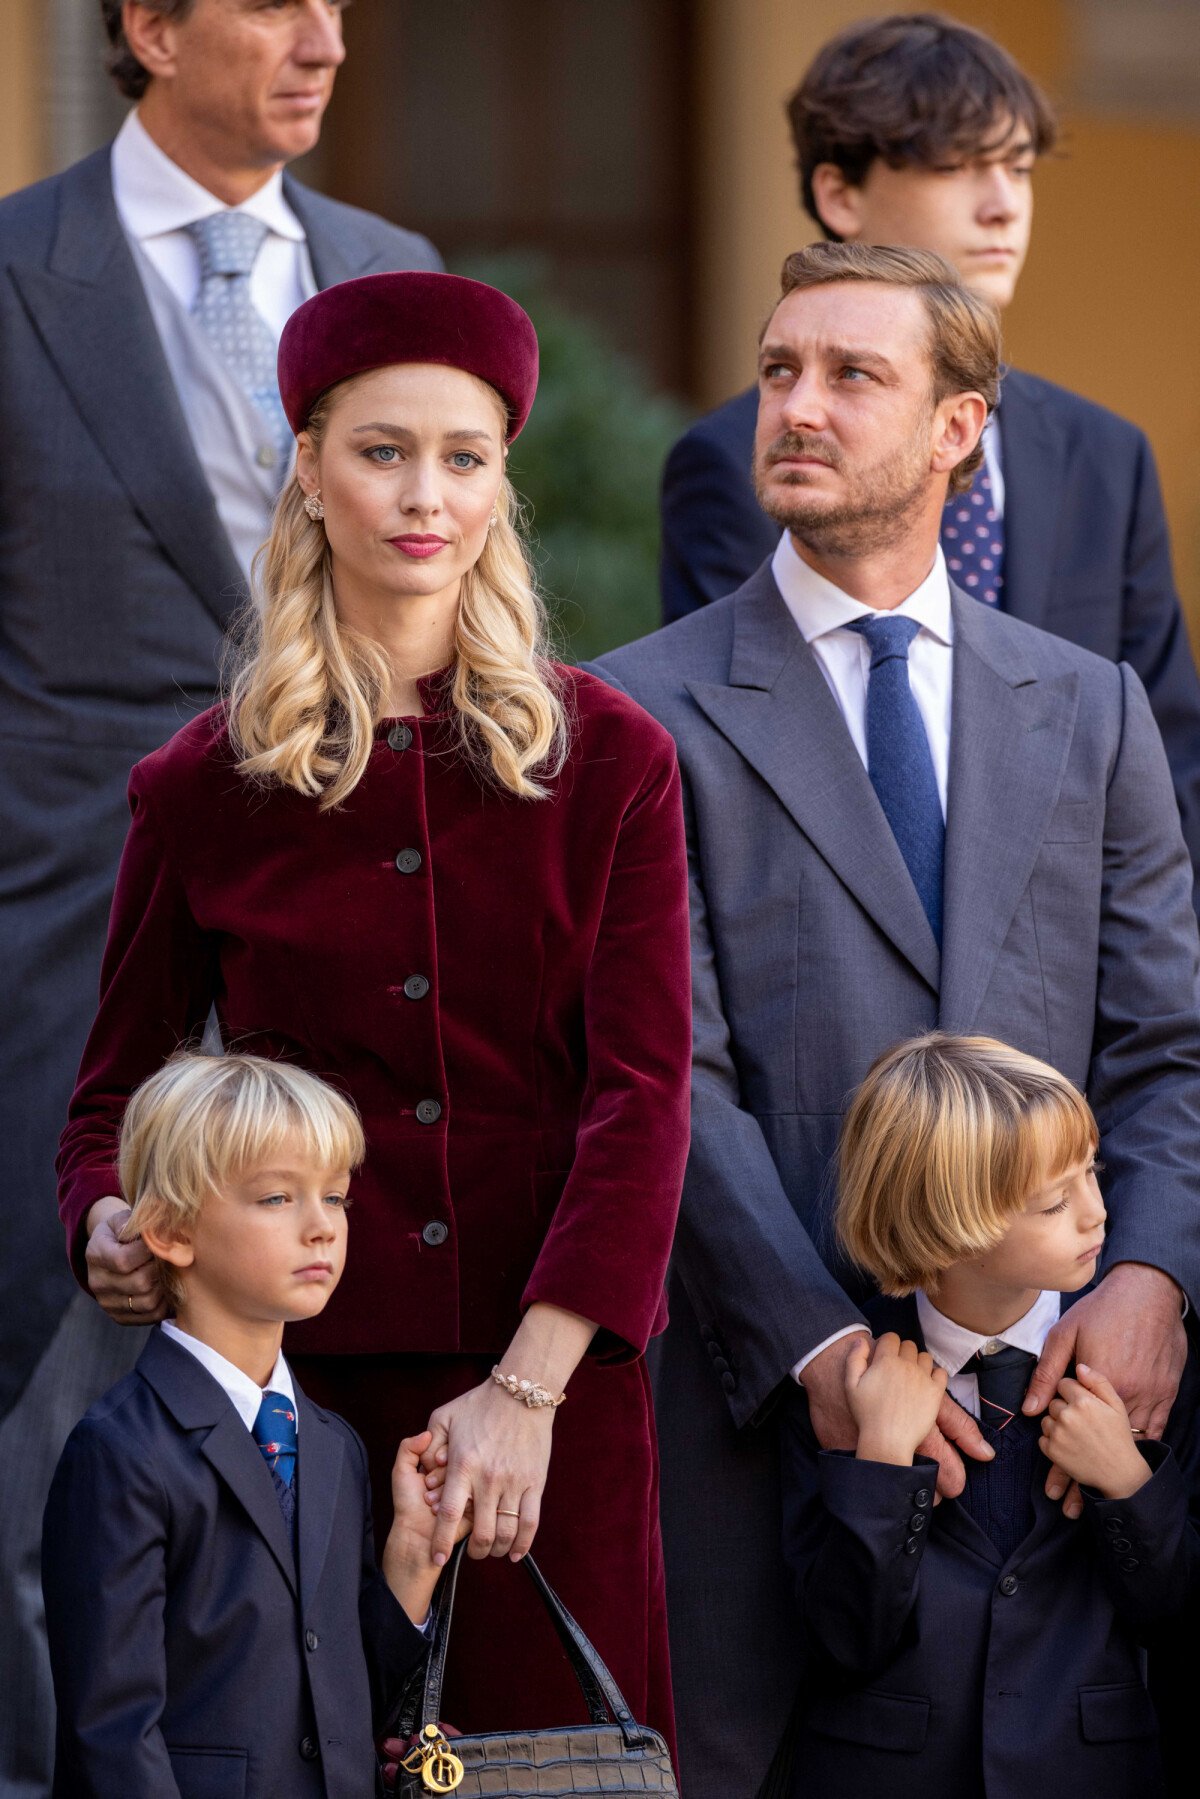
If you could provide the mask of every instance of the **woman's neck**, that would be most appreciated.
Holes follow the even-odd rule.
[[[453,660],[461,582],[431,595],[399,595],[360,591],[338,578],[334,575],[334,599],[339,622],[383,651],[390,673],[389,686],[382,699],[386,716],[420,716],[424,710],[418,686],[420,679],[448,665]]]
[[[972,1268],[961,1266],[944,1272],[930,1298],[938,1311],[962,1328],[984,1336],[1000,1335],[1028,1313],[1039,1297],[1040,1289],[1018,1288],[989,1281]]]

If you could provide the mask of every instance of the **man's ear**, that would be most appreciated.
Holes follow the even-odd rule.
[[[974,450],[980,439],[987,419],[987,405],[983,396],[975,391],[947,397],[935,409],[931,449],[931,471],[949,475]]]
[[[152,1254],[159,1260],[181,1269],[190,1267],[194,1260],[194,1249],[186,1233],[181,1231],[171,1231],[166,1228],[151,1225],[143,1228],[140,1233],[141,1238]]]
[[[134,57],[152,78],[171,77],[176,73],[178,20],[141,0],[123,0],[122,23],[125,38]]]
[[[811,182],[814,203],[821,223],[834,237],[852,243],[861,237],[862,227],[861,204],[862,190],[848,181],[843,171],[832,162],[817,164],[812,173]]]

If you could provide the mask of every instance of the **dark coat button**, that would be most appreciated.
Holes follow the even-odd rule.
[[[930,1489],[923,1487],[913,1495],[913,1501],[915,1505],[920,1508],[926,1508],[930,1505],[931,1499]]]
[[[1015,1575],[1009,1574],[1002,1577],[998,1584],[1000,1593],[1007,1597],[1015,1595],[1019,1587],[1019,1581]]]
[[[425,1099],[418,1103],[415,1110],[415,1115],[419,1123],[423,1125],[431,1125],[436,1123],[442,1115],[442,1106],[436,1099]]]
[[[926,1527],[927,1519],[925,1513],[917,1511],[913,1513],[909,1520],[910,1528],[914,1533],[918,1533]]]
[[[737,1386],[737,1381],[735,1375],[731,1372],[727,1371],[720,1375],[720,1383],[723,1389],[728,1393],[733,1392]]]
[[[1123,1518],[1116,1516],[1111,1516],[1105,1520],[1105,1529],[1111,1535],[1117,1535],[1123,1532],[1125,1527]]]
[[[312,1652],[318,1648],[319,1642],[318,1634],[314,1630],[308,1629],[305,1635],[305,1641],[307,1649]]]
[[[1115,1553],[1122,1554],[1128,1553],[1132,1547],[1132,1543],[1128,1538],[1122,1537],[1116,1537],[1111,1540],[1111,1547]]]
[[[1137,1558],[1130,1556],[1121,1561],[1119,1565],[1122,1572],[1129,1573],[1136,1571],[1141,1564]]]
[[[905,1553],[911,1555],[916,1553],[919,1547],[919,1539],[913,1536],[909,1536],[904,1543],[904,1549]]]
[[[319,1757],[319,1748],[316,1742],[309,1736],[304,1736],[299,1745],[299,1755],[306,1761],[316,1761]]]
[[[722,1355],[715,1355],[713,1358],[713,1366],[714,1370],[719,1376],[729,1372],[729,1363]]]
[[[435,1220],[426,1224],[422,1231],[422,1239],[428,1246],[436,1247],[445,1243],[449,1235],[449,1228],[443,1221]]]
[[[411,1000],[421,1000],[428,994],[430,986],[428,979],[421,974],[415,974],[408,977],[404,984],[404,994]]]
[[[401,874],[412,874],[419,870],[422,865],[422,857],[419,851],[412,849],[405,849],[398,853],[395,859],[395,865]]]
[[[406,751],[411,745],[413,737],[411,729],[402,723],[392,727],[388,733],[387,742],[392,751],[401,752]]]

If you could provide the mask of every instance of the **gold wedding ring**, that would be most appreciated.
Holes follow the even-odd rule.
[[[131,1295],[127,1297],[127,1304],[131,1314],[134,1310],[134,1303]]]
[[[1146,1434],[1144,1429],[1140,1427],[1130,1427],[1132,1436],[1139,1437]]]
[[[503,1508],[497,1508],[497,1516],[507,1516],[519,1518],[520,1512]]]

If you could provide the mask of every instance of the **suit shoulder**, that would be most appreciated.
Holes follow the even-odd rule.
[[[162,1424],[164,1415],[157,1397],[135,1368],[93,1402],[71,1431],[63,1451],[62,1465],[73,1461],[86,1464],[102,1461],[138,1469],[147,1465],[146,1446]]]
[[[72,171],[67,169],[0,198],[0,248],[6,255],[13,253],[35,254],[40,242],[48,249],[54,232],[63,186]]]
[[[180,729],[163,745],[135,764],[131,780],[131,790],[157,798],[172,799],[183,791],[194,792],[197,780],[203,781],[219,771],[223,779],[235,768],[236,759],[229,737],[227,710],[219,703],[199,714]]]
[[[1028,661],[1039,676],[1076,673],[1093,686],[1118,694],[1122,684],[1121,665],[1092,651],[1030,623],[990,609],[981,608],[978,601],[968,598],[966,603],[978,617],[985,630],[994,634]]]
[[[611,677],[644,705],[650,705],[648,695],[681,694],[687,681],[722,679],[727,672],[739,589],[664,627],[596,659],[594,666],[601,678]]]
[[[620,746],[627,756],[643,764],[674,760],[674,743],[668,731],[629,693],[585,668],[556,665],[555,671],[561,684],[560,690],[585,754],[600,742]]]
[[[390,261],[395,269],[440,270],[443,266],[441,257],[430,240],[421,234],[397,225],[372,212],[330,197],[289,178],[290,199],[297,202],[314,226],[337,232],[350,231],[377,255]]]
[[[1042,377],[1015,369],[1007,372],[1003,380],[1032,404],[1043,406],[1071,430],[1092,443],[1099,436],[1107,453],[1112,454],[1123,448],[1129,452],[1139,451],[1148,441],[1143,430],[1131,421],[1093,400]],[[1003,432],[1003,416],[1001,412],[1001,432]]]

